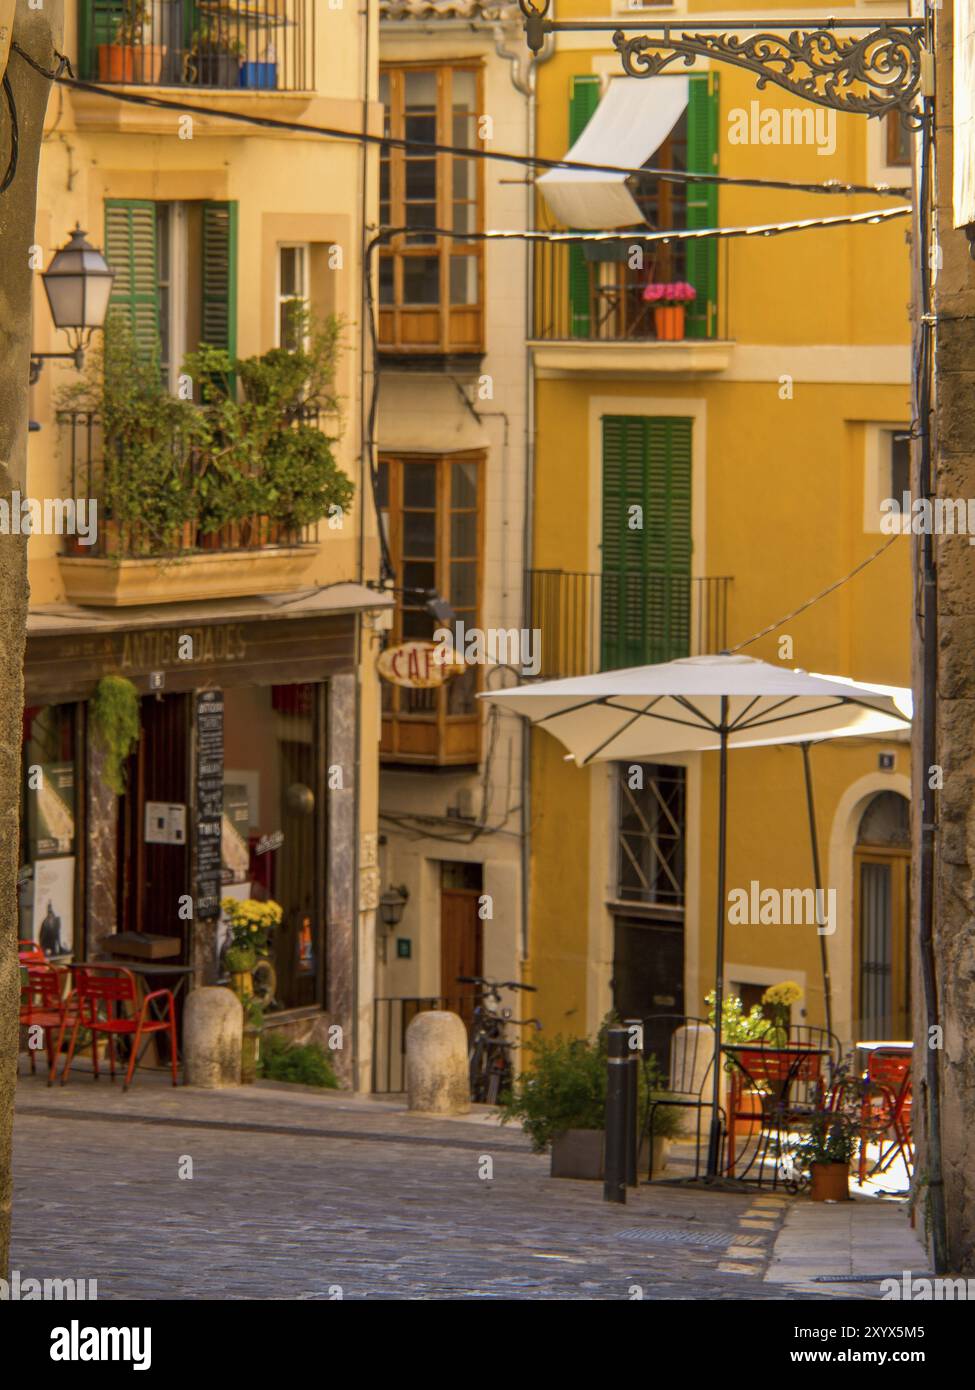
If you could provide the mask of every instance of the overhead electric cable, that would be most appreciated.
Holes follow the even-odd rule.
[[[810,183],[645,167],[633,167],[591,163],[440,143],[419,141],[328,126],[306,124],[244,112],[220,110],[197,104],[106,86],[59,74],[55,79],[70,88],[93,93],[113,100],[214,119],[248,124],[261,128],[280,130],[401,150],[414,154],[446,154],[478,160],[507,162],[529,168],[558,169],[652,177],[674,183],[726,185],[815,194],[862,195],[903,198],[910,196],[910,189],[881,184],[865,185],[834,181]]]

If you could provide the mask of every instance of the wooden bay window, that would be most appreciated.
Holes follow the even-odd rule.
[[[395,149],[384,150],[381,161],[380,220],[383,226],[409,228],[382,248],[379,265],[379,341],[382,350],[416,354],[469,354],[483,351],[483,243],[463,240],[466,234],[482,231],[483,173],[481,162],[451,154]],[[436,65],[384,68],[380,80],[380,93],[385,109],[385,133],[393,138],[479,149],[478,116],[480,109],[480,67],[473,65]]]
[[[483,453],[469,452],[440,456],[390,455],[379,458],[380,511],[399,590],[390,644],[411,640],[432,640],[439,622],[425,609],[425,593],[435,591],[448,601],[466,632],[477,626],[479,619],[483,537]],[[481,687],[482,667],[473,665],[438,689],[414,690],[383,683],[383,721],[381,753],[385,761],[442,765],[470,765],[479,762],[479,717],[475,696]]]

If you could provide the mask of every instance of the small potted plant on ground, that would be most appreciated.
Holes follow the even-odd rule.
[[[98,75],[101,82],[158,84],[167,50],[165,45],[145,42],[150,13],[149,0],[122,0],[121,9],[110,43],[98,45]]]
[[[682,340],[685,335],[685,314],[687,305],[696,299],[696,288],[687,282],[650,282],[643,289],[643,299],[654,306],[654,319],[656,338],[664,340]]]
[[[856,1142],[856,1130],[851,1118],[841,1111],[818,1110],[811,1117],[808,1132],[795,1147],[792,1154],[794,1163],[801,1171],[809,1174],[811,1200],[820,1202],[849,1200],[849,1169]]]

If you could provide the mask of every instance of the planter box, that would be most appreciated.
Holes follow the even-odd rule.
[[[571,1129],[554,1137],[551,1150],[550,1176],[580,1180],[603,1180],[605,1173],[604,1130],[591,1130]],[[653,1141],[653,1174],[658,1177],[665,1169],[669,1140],[657,1135]],[[639,1149],[637,1164],[638,1179],[643,1180],[647,1172],[649,1156],[645,1138]]]
[[[810,1192],[811,1200],[820,1202],[831,1201],[850,1201],[849,1186],[849,1166],[843,1163],[811,1163],[811,1183]]]
[[[99,81],[109,83],[158,84],[167,50],[163,45],[137,45],[103,44],[98,46],[98,69]]]
[[[243,88],[265,90],[275,90],[277,86],[277,62],[255,61],[246,61],[241,64],[239,74],[239,86]]]
[[[177,559],[103,559],[64,555],[59,558],[60,573],[68,600],[77,604],[109,607],[228,598],[278,593],[300,588],[319,553],[316,545],[308,545],[227,551],[211,549]]]
[[[237,57],[231,54],[218,52],[198,54],[193,60],[197,73],[197,85],[221,88],[235,88],[239,87],[240,63]]]

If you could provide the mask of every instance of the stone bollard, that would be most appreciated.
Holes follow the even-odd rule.
[[[232,990],[219,986],[207,986],[191,990],[185,1006],[183,1020],[184,1079],[186,1084],[208,1089],[239,1085],[241,1081],[241,1061],[243,1022],[243,1007]]]
[[[416,1015],[406,1030],[406,1079],[409,1110],[441,1114],[467,1114],[470,1109],[470,1094],[467,1031],[460,1016],[444,1011],[425,1011]]]

